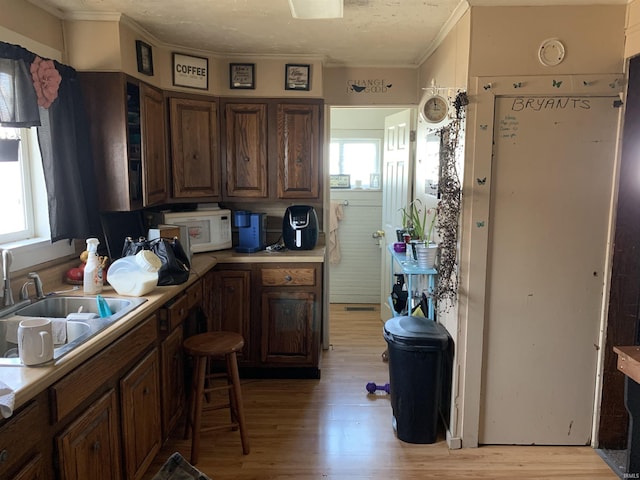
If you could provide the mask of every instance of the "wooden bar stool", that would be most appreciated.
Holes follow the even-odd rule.
[[[210,431],[230,428],[234,430],[239,429],[244,455],[248,454],[250,449],[248,436],[245,425],[241,391],[237,362],[236,352],[240,351],[244,345],[244,338],[237,333],[222,331],[198,334],[185,339],[183,346],[186,354],[192,355],[194,359],[193,378],[185,430],[185,438],[188,438],[190,428],[192,432],[191,463],[196,465],[198,458],[200,439],[200,433]],[[201,428],[202,411],[217,410],[229,407],[231,415],[231,423]],[[212,392],[228,390],[228,403],[220,404],[213,403],[203,407],[203,399],[209,399]],[[209,373],[208,368],[209,360],[216,357],[224,357],[226,364],[226,373]],[[214,386],[212,381],[217,378],[226,378],[226,385]]]

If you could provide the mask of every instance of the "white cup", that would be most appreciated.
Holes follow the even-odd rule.
[[[17,335],[18,339],[18,350],[19,356],[23,364],[28,366],[41,364],[49,361],[53,359],[53,341],[51,320],[43,318],[24,319],[20,322]]]

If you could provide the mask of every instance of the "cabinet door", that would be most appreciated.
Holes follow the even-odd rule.
[[[159,369],[158,352],[155,348],[150,354],[137,364],[120,382],[122,415],[122,434],[126,479],[137,479],[141,478],[159,450],[161,442],[161,436],[159,380]]]
[[[220,200],[220,180],[221,176],[217,137],[217,104],[212,101],[205,101],[176,98],[170,98],[171,139],[173,188],[173,198],[186,198],[207,197],[211,200]]]
[[[165,129],[165,111],[162,93],[142,83],[140,87],[141,103],[141,126],[144,181],[143,185],[144,205],[148,206],[164,202],[168,196],[167,164],[165,150],[166,146]]]
[[[60,457],[60,475],[63,480],[108,480],[121,479],[119,431],[117,417],[117,398],[114,390],[111,390],[92,405],[58,437],[57,442]]]
[[[264,363],[297,365],[316,365],[318,356],[317,337],[314,326],[316,322],[315,308],[316,296],[314,292],[263,290],[261,297],[262,308],[261,313],[262,340],[261,345],[261,359]]]
[[[42,455],[38,454],[34,457],[26,464],[13,476],[13,480],[44,480],[50,476],[45,474],[45,467]]]
[[[162,370],[161,374],[162,382],[162,409],[163,431],[163,438],[167,438],[179,419],[184,403],[184,363],[182,350],[183,336],[183,329],[180,325],[161,343],[161,354]]]
[[[238,356],[239,362],[247,361],[250,357],[251,348],[250,325],[250,292],[251,272],[244,270],[221,270],[212,272],[213,300],[211,304],[211,325],[213,330],[219,330],[235,332],[243,336],[245,343],[242,351]]]
[[[287,199],[292,198],[318,198],[320,190],[320,104],[279,104],[277,108],[278,179],[278,197]]]
[[[227,104],[225,108],[225,151],[226,155],[224,163],[226,170],[226,196],[233,197],[265,198],[268,194],[267,179],[267,104],[255,103],[257,104]]]

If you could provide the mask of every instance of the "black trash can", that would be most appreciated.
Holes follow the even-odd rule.
[[[393,414],[393,425],[398,439],[409,443],[424,444],[435,443],[437,438],[438,420],[444,384],[446,362],[445,356],[449,348],[450,337],[445,327],[434,321],[422,317],[403,316],[390,319],[384,324],[384,337],[388,345],[388,357],[391,403]]]

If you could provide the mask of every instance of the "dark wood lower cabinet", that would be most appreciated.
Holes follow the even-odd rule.
[[[322,263],[257,263],[253,264],[218,264],[205,278],[205,291],[209,292],[204,300],[205,310],[210,319],[209,329],[218,330],[229,330],[242,334],[245,339],[245,346],[240,360],[241,372],[245,376],[290,376],[319,377],[320,341],[322,310]]]
[[[316,317],[314,313],[316,301],[316,295],[312,292],[293,292],[267,291],[262,293],[261,326],[261,362],[268,364],[273,364],[313,366],[317,359],[318,354],[317,335],[314,331]]]
[[[183,409],[185,394],[184,371],[184,356],[182,351],[183,335],[183,329],[180,325],[161,343],[161,376],[162,398],[162,424],[163,438],[167,438],[179,419]]]
[[[13,480],[46,480],[48,477],[45,470],[45,463],[42,454],[36,454],[32,459],[28,461],[26,465],[22,468],[14,475]]]
[[[117,396],[115,390],[110,390],[93,404],[70,425],[57,439],[61,480],[117,480],[122,478],[120,459],[120,439],[117,412]]]
[[[161,445],[161,436],[159,376],[159,360],[157,347],[142,360],[121,380],[120,384],[122,419],[122,432],[125,473],[127,479],[137,480],[141,478],[159,450]]]
[[[210,272],[208,278],[210,302],[209,321],[209,329],[217,331],[230,331],[242,335],[245,340],[245,344],[238,356],[238,361],[240,365],[251,363],[252,341],[250,325],[251,321],[251,270],[244,266],[237,269],[226,265]]]

